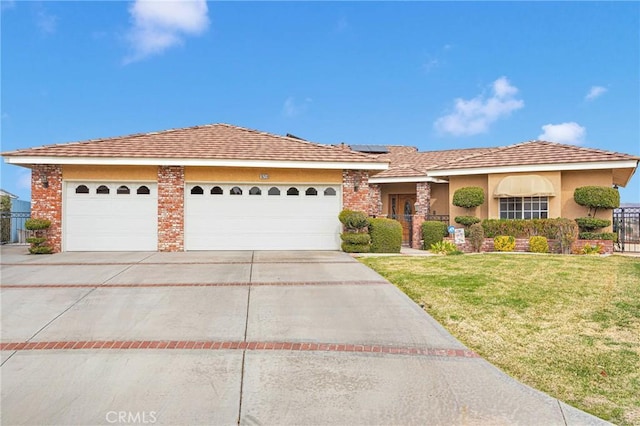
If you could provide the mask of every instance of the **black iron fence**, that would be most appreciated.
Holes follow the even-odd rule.
[[[31,217],[30,212],[0,212],[0,239],[2,244],[13,243],[25,244],[30,231],[26,230],[25,225],[25,221]]]
[[[618,236],[618,240],[614,247],[614,251],[627,252],[640,252],[640,207],[624,207],[613,210],[613,230]]]

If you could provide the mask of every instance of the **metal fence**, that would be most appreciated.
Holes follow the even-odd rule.
[[[614,247],[615,251],[624,252],[640,252],[640,207],[624,207],[613,210],[613,230],[618,234],[618,240]]]
[[[25,221],[31,217],[30,212],[0,212],[0,239],[2,244],[12,243],[25,244],[30,232],[25,227]]]

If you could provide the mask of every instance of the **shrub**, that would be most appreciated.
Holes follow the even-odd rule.
[[[11,237],[11,218],[7,215],[5,217],[4,213],[0,219],[0,240],[2,243],[6,243],[10,241]],[[9,213],[11,210],[11,199],[8,195],[4,195],[0,197],[0,212],[5,213]]]
[[[579,227],[580,231],[588,232],[607,227],[611,225],[611,221],[606,219],[600,219],[592,217],[583,217],[577,218],[575,220]]]
[[[34,247],[30,247],[28,251],[32,254],[50,254],[54,251],[51,247],[47,246],[38,246]]]
[[[370,247],[372,247],[368,244],[361,244],[363,245],[353,244],[343,242],[341,245],[342,250],[347,253],[367,253],[370,251]]]
[[[515,250],[515,238],[512,236],[496,236],[494,239],[494,249],[497,251],[506,252],[510,252]]]
[[[27,219],[25,222],[25,228],[28,230],[42,230],[47,229],[50,227],[51,223],[50,221],[45,219],[31,218],[32,219]]]
[[[620,196],[618,191],[614,188],[602,186],[586,186],[582,187],[579,187],[574,190],[574,201],[578,204],[582,206],[588,207],[588,214],[591,216],[595,216],[597,211],[599,208],[608,209],[613,209],[619,207],[620,203]]]
[[[527,238],[538,235],[544,236],[548,239],[558,239],[561,227],[566,226],[568,221],[574,224],[577,231],[577,226],[573,220],[561,218],[553,219],[535,219],[523,220],[501,219],[486,219],[482,221],[482,224],[486,237],[493,238],[499,235],[510,235],[516,238]]]
[[[430,245],[429,251],[438,254],[451,255],[462,254],[455,244],[449,241],[440,241]]]
[[[443,222],[439,221],[425,221],[422,225],[423,248],[427,249],[433,244],[437,242],[442,241],[444,237],[448,235],[447,228],[447,224]]]
[[[343,242],[350,244],[362,245],[366,245],[370,244],[371,238],[368,233],[357,233],[350,232],[341,234],[341,238]]]
[[[532,236],[529,240],[529,251],[535,253],[549,253],[549,246],[547,238],[543,236]]]
[[[400,253],[402,242],[402,225],[396,220],[384,218],[371,218],[369,221],[369,232],[371,239],[371,247],[370,251],[374,253]]]
[[[573,220],[562,218],[557,219],[558,224],[556,236],[555,238],[560,241],[560,247],[563,254],[568,254],[570,250],[572,245],[578,237],[578,233],[579,231],[577,223]]]
[[[455,222],[464,226],[468,227],[474,224],[482,222],[481,221],[481,219],[475,216],[458,216],[454,218]]]
[[[603,254],[604,252],[604,246],[597,244],[593,246],[588,243],[586,243],[582,248],[578,249],[577,248],[573,250],[574,255],[575,254],[588,255],[594,255]]]
[[[32,244],[38,246],[45,242],[47,239],[43,237],[30,237],[26,239],[26,241],[27,243]]]
[[[611,240],[617,243],[618,237],[616,233],[603,233],[585,232],[581,232],[579,235],[579,239],[588,240]]]
[[[345,227],[347,231],[357,231],[367,227],[368,223],[368,217],[366,213],[359,211],[354,211],[346,209],[340,212],[338,217],[340,221]]]
[[[479,206],[483,204],[485,200],[484,190],[479,187],[463,187],[455,191],[453,197],[452,201],[453,205],[470,209]]]
[[[476,252],[480,252],[484,241],[484,229],[480,223],[476,223],[470,226],[469,233],[469,239],[472,249]]]

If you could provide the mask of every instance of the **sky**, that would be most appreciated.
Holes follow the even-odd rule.
[[[303,2],[105,1],[101,2],[1,1],[1,147],[2,151],[45,145],[216,123],[227,123],[282,135],[289,133],[319,143],[410,145],[425,150],[502,146],[538,139],[640,155],[640,2]],[[29,169],[3,164],[1,187],[25,200],[30,198]],[[626,188],[620,188],[622,203],[640,203],[640,171]]]

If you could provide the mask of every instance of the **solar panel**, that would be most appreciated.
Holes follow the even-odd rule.
[[[350,148],[355,151],[359,152],[368,153],[387,153],[389,152],[386,146],[382,145],[365,145],[357,144],[355,145],[350,145]]]

